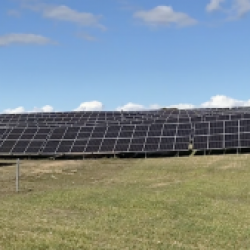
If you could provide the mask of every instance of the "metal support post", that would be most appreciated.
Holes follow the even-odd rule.
[[[20,169],[20,165],[19,158],[17,159],[16,168],[16,192],[19,192],[19,183]]]

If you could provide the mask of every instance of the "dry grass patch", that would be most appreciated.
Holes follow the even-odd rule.
[[[183,158],[139,159],[110,159],[75,161],[21,161],[21,194],[14,194],[14,186],[15,166],[0,167],[0,249],[28,249],[91,249],[207,249],[249,249],[250,241],[250,184],[250,161],[248,156],[243,155],[235,156],[207,156]],[[241,167],[231,167],[236,163]]]

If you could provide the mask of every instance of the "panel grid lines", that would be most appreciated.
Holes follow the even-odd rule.
[[[70,112],[19,114],[15,115],[9,114],[0,114],[0,155],[11,154],[45,154],[68,153],[79,153],[126,152],[138,152],[177,151],[188,150],[188,146],[190,142],[193,144],[193,149],[204,150],[208,150],[232,148],[250,148],[250,107],[243,108],[221,109],[205,109],[183,110],[171,109],[152,111],[122,112]]]
[[[150,126],[148,126],[146,136],[144,143],[144,145],[142,150],[143,152],[147,151],[145,150],[146,144],[146,140],[148,137],[149,132],[150,128]],[[158,143],[158,147],[157,150],[159,148],[159,144]],[[162,127],[163,127],[163,126],[162,125]]]

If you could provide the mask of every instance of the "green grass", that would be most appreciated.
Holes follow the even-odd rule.
[[[21,191],[18,195],[15,191],[15,166],[0,167],[0,250],[11,249],[25,250],[56,249],[226,249],[250,249],[250,155],[228,155],[226,156],[209,156],[153,159],[112,159],[73,161],[22,161],[21,168]],[[11,163],[11,161],[0,161],[0,163]]]

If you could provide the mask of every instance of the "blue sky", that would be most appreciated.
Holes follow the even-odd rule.
[[[132,0],[30,0],[7,0],[0,3],[0,71],[0,112],[48,111],[89,110],[113,110],[120,109],[127,110],[155,108],[176,105],[180,107],[215,107],[250,105],[249,97],[250,85],[250,0]]]

